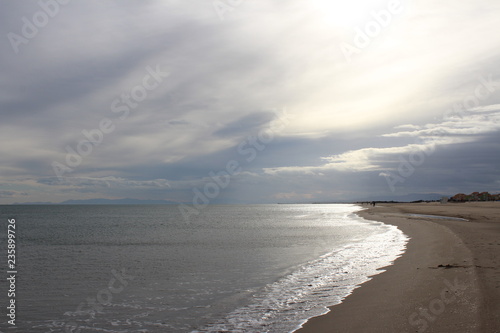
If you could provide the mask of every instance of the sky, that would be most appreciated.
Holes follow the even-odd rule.
[[[383,196],[396,198],[413,193],[436,193],[447,195],[477,191],[500,191],[500,2],[492,0],[441,1],[315,0],[190,0],[109,1],[77,0],[1,1],[0,27],[0,204],[35,202],[57,202],[95,198],[165,200],[202,206],[211,203],[259,203],[337,201]]]

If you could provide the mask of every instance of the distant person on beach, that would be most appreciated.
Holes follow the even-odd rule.
[[[372,201],[371,204],[374,208],[376,204],[375,201]]]

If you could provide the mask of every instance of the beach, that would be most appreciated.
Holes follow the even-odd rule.
[[[500,202],[470,202],[466,203],[420,203],[382,204],[363,210],[357,214],[364,218],[395,225],[410,237],[405,253],[383,272],[360,286],[340,304],[330,307],[330,313],[310,319],[297,333],[346,332],[398,332],[500,332]],[[412,214],[435,215],[453,217],[458,219],[444,219],[431,216],[416,216]]]

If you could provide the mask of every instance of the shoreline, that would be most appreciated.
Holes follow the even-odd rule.
[[[405,253],[391,265],[383,268],[384,272],[374,276],[355,290],[339,304],[330,307],[327,314],[309,319],[296,333],[357,332],[500,332],[500,202],[474,202],[461,204],[417,203],[405,203],[383,204],[360,211],[358,215],[364,218],[397,226],[410,238]],[[419,214],[455,217],[468,221],[407,215]]]

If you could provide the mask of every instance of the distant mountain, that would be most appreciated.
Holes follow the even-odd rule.
[[[55,205],[53,204],[62,205],[123,205],[160,204],[178,204],[178,202],[169,201],[165,200],[146,200],[125,198],[123,199],[98,199],[76,200],[69,200],[59,203],[40,202],[24,203],[16,203],[13,205]]]
[[[122,199],[108,199],[96,198],[98,199],[76,200],[68,200],[60,203],[40,202],[18,203],[14,203],[14,205],[93,205],[153,205],[176,204],[181,204],[181,202],[176,202],[165,200],[146,200],[126,198]],[[439,200],[446,195],[434,193],[420,194],[416,193],[414,194],[410,194],[399,196],[374,196],[362,198],[357,198],[349,200],[343,200],[331,201],[327,200],[314,203],[345,203],[360,202],[383,201],[388,201],[409,202],[421,200],[426,201]]]

